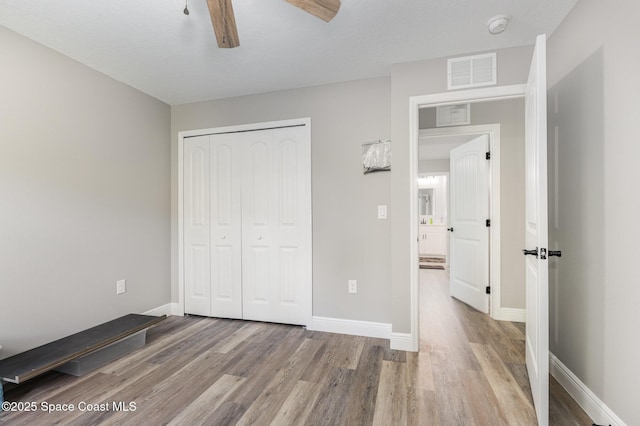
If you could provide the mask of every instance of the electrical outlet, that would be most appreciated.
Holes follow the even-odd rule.
[[[348,292],[351,293],[357,293],[357,280],[348,280]]]
[[[116,293],[117,295],[122,294],[126,292],[126,280],[118,280],[116,284]]]

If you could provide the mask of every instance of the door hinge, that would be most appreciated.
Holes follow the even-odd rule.
[[[491,156],[490,151],[486,152],[486,160],[490,160]]]
[[[486,227],[490,227],[491,226],[491,222],[490,219],[486,219]]]
[[[491,294],[491,288],[490,286],[486,286],[486,294]]]

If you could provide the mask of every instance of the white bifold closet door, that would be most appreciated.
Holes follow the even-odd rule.
[[[308,128],[293,127],[194,137],[185,140],[184,159],[184,202],[185,312],[209,316],[298,324],[307,324],[311,317],[311,228],[309,151]]]

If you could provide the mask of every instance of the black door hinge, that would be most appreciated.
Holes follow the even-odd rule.
[[[490,219],[486,219],[486,227],[490,227],[491,226],[491,222]]]
[[[487,153],[486,151],[486,160],[490,160],[491,157],[490,152],[489,150]]]
[[[491,294],[491,288],[490,286],[486,286],[486,294]]]

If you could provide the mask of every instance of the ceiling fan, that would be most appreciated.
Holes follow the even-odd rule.
[[[210,14],[218,46],[221,48],[233,48],[239,46],[239,41],[232,4],[231,0],[207,0],[208,7]],[[289,3],[327,22],[331,21],[337,13],[341,5],[341,0],[284,0]]]

